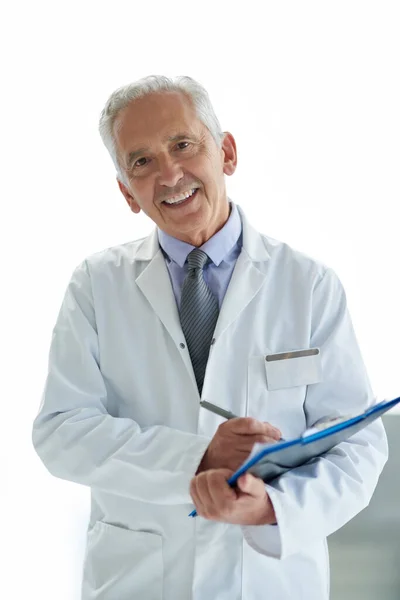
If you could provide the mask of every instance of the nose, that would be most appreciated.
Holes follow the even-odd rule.
[[[174,161],[171,157],[167,157],[159,160],[159,174],[158,181],[160,186],[175,187],[182,178],[183,177],[183,173],[182,169],[178,163]]]

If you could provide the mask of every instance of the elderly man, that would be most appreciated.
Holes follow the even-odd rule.
[[[361,411],[375,402],[354,333],[342,285],[331,268],[252,228],[242,208],[227,197],[224,176],[234,174],[237,163],[236,143],[231,133],[222,132],[205,90],[188,76],[173,80],[152,76],[113,92],[100,118],[100,133],[117,169],[117,183],[132,212],[143,211],[157,226],[148,237],[106,249],[86,258],[73,272],[54,329],[49,358],[49,371],[39,412],[33,426],[33,445],[46,467],[55,476],[91,487],[91,507],[82,585],[82,600],[211,600],[325,600],[330,596],[327,536],[345,524],[368,504],[387,457],[386,435],[379,420],[323,456],[288,472],[268,484],[250,475],[241,477],[233,490],[225,480],[244,462],[254,443],[294,437],[324,417]],[[279,371],[267,355],[316,348],[320,351],[280,361]],[[227,421],[199,405],[204,399],[239,416]],[[188,518],[194,504],[199,517]]]

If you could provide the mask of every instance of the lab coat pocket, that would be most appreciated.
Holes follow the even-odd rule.
[[[162,548],[162,538],[159,534],[132,530],[102,522],[98,520],[88,534],[86,553],[83,572],[82,595],[82,600],[130,600],[134,598],[146,598],[146,600],[161,600],[162,596],[163,567]]]
[[[301,350],[265,355],[265,366],[268,391],[285,388],[289,388],[317,383],[322,381],[322,373],[320,356],[320,352],[318,348]]]
[[[314,384],[323,380],[319,349],[305,349],[287,352],[274,353],[266,347],[264,355],[253,356],[249,357],[248,372],[247,407],[246,414],[260,420],[269,422],[280,429],[283,437],[288,439],[300,435],[307,426],[304,405],[308,385]]]

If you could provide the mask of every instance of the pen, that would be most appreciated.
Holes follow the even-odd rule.
[[[227,419],[238,418],[236,417],[238,416],[231,412],[221,408],[209,402],[204,400],[205,401],[200,401],[200,405],[214,413]],[[286,441],[281,437],[279,441]]]
[[[212,412],[227,419],[237,418],[237,415],[229,411],[223,409],[209,402],[204,400],[205,401],[200,401],[200,405]]]

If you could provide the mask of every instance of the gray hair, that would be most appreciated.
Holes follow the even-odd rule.
[[[120,111],[133,101],[150,93],[166,91],[171,92],[178,92],[188,95],[192,100],[198,119],[206,126],[219,148],[221,148],[224,135],[206,90],[200,83],[187,76],[181,76],[171,79],[165,76],[151,75],[117,89],[109,97],[101,114],[99,122],[99,131],[103,142],[110,154],[117,172],[117,178],[127,186],[128,183],[119,163],[113,129],[114,123]]]

